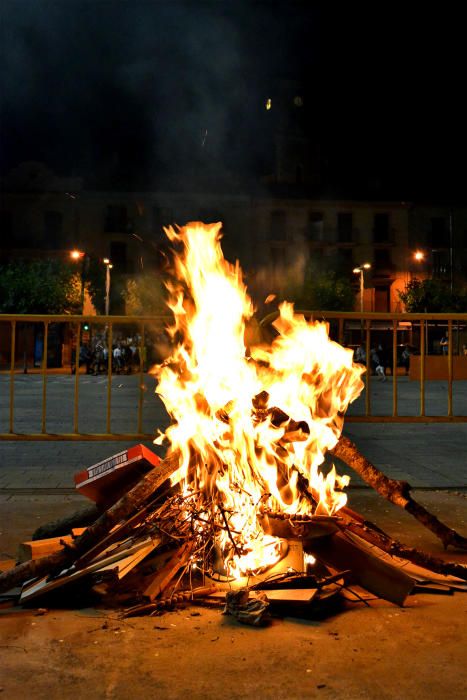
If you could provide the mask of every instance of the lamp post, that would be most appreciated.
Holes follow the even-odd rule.
[[[425,262],[426,258],[426,254],[423,250],[417,249],[413,254],[413,258],[416,262],[421,264]],[[428,333],[428,323],[426,320],[425,325],[425,352],[428,353],[428,338],[429,340]],[[425,305],[424,313],[427,314],[427,309]]]
[[[85,283],[85,278],[84,280],[85,272],[86,255],[84,252],[77,249],[73,249],[70,253],[71,260],[77,261],[82,260],[82,263],[80,275],[81,284],[80,297],[80,302],[81,314],[85,313],[84,312],[84,305]]]
[[[113,266],[108,258],[104,258],[103,261],[106,266],[106,286],[105,309],[105,313],[108,317],[109,314],[110,300],[110,271]]]
[[[371,268],[371,263],[364,263],[359,266],[353,269],[353,274],[360,274],[360,300],[361,322],[361,338],[363,343],[364,331],[364,322],[363,318],[364,304],[364,271]]]
[[[353,269],[353,274],[360,274],[360,310],[363,315],[364,308],[364,271],[371,268],[371,263],[364,263],[359,266]]]
[[[415,262],[417,269],[421,272],[423,271],[424,265],[426,261],[426,252],[420,249],[416,249],[411,255],[410,261]],[[408,274],[408,280],[410,281],[413,279],[414,269],[413,265],[409,263]]]

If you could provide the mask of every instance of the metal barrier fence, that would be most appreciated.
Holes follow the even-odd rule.
[[[139,317],[120,316],[22,315],[0,315],[0,331],[10,327],[9,366],[5,373],[9,376],[8,417],[8,430],[0,433],[0,441],[11,440],[25,441],[42,440],[90,441],[107,440],[125,441],[154,439],[154,434],[143,431],[144,377],[145,373],[144,356],[147,330],[162,330],[171,317],[162,315]],[[467,378],[467,358],[460,355],[460,338],[467,340],[467,314],[403,314],[306,311],[297,311],[314,320],[324,320],[329,323],[331,336],[342,344],[353,346],[356,339],[363,343],[366,353],[364,408],[361,415],[346,415],[346,422],[383,422],[418,423],[467,422],[467,415],[455,411],[453,404],[453,382],[459,378]],[[50,432],[47,428],[47,393],[50,370],[48,366],[48,337],[51,324],[66,324],[74,329],[73,337],[76,371],[74,377],[72,432]],[[79,405],[80,389],[79,350],[85,324],[102,328],[108,346],[105,430],[100,432],[80,431],[80,416]],[[39,324],[43,330],[43,350],[39,371],[42,377],[40,432],[15,431],[15,376],[17,372],[17,329],[19,324]],[[116,432],[112,430],[112,348],[115,329],[129,326],[137,328],[139,359],[137,370],[139,381],[137,408],[137,428],[135,432]],[[371,362],[372,336],[380,336],[383,330],[391,335],[392,357],[392,411],[377,416],[372,413],[372,383]],[[446,413],[438,415],[426,413],[426,369],[431,357],[428,351],[433,342],[429,336],[438,333],[443,326],[446,330],[448,352],[442,363],[446,377]],[[413,366],[410,378],[419,382],[419,415],[401,415],[399,411],[399,382],[398,378],[399,348],[398,333],[417,343],[417,355],[412,355],[413,359],[417,358],[417,377],[413,376]],[[265,333],[279,313],[275,312],[264,318],[259,324]],[[458,353],[454,352],[454,330],[457,334]],[[0,354],[5,345],[5,336],[0,341]]]
[[[143,381],[145,372],[144,359],[146,344],[146,332],[148,328],[163,330],[172,317],[161,315],[132,317],[128,316],[36,315],[0,315],[0,328],[10,325],[9,376],[9,431],[0,433],[0,441],[11,440],[25,441],[44,440],[88,441],[111,440],[127,441],[132,440],[150,440],[154,438],[154,433],[146,433],[142,431],[144,387]],[[15,379],[17,359],[16,342],[18,324],[40,324],[43,328],[43,348],[40,372],[42,376],[41,429],[39,433],[15,432]],[[47,390],[49,374],[47,365],[49,328],[53,324],[66,324],[74,329],[74,337],[72,343],[75,349],[74,356],[73,432],[64,433],[52,433],[47,430],[46,420],[47,410]],[[105,335],[108,352],[107,360],[106,419],[106,432],[81,432],[79,427],[80,363],[79,352],[84,329],[86,325],[90,327],[101,326]],[[139,361],[139,384],[137,408],[137,431],[130,433],[116,433],[111,429],[112,415],[112,395],[113,355],[112,350],[115,328],[132,326],[138,329],[139,343],[138,347]],[[73,359],[69,367],[73,372]]]
[[[460,353],[460,340],[462,336],[467,352],[467,313],[435,313],[425,314],[358,312],[334,312],[307,310],[296,310],[309,319],[323,320],[329,323],[331,336],[341,344],[349,344],[346,339],[359,337],[365,347],[366,363],[364,402],[364,411],[362,415],[346,414],[345,422],[428,423],[460,423],[467,422],[467,400],[465,414],[456,413],[453,409],[453,380],[467,380],[467,356]],[[381,334],[382,330],[389,331],[391,336],[392,396],[392,409],[390,414],[376,415],[372,414],[372,397],[371,388],[372,380],[371,363],[372,335]],[[416,354],[412,355],[413,364],[417,364],[417,373],[411,370],[410,378],[419,382],[419,415],[400,415],[399,411],[398,370],[398,332],[411,336],[415,335],[418,345]],[[434,359],[443,361],[437,365],[438,375],[436,379],[446,379],[446,414],[426,414],[426,404],[427,360],[430,364]],[[433,346],[433,340],[430,335],[438,335],[442,328],[447,338],[447,356],[437,357],[428,353],[430,339]],[[264,328],[271,325],[279,312],[274,312],[263,318],[260,325]],[[454,353],[454,329],[457,337],[457,353]],[[454,359],[456,367],[457,377],[454,373]]]

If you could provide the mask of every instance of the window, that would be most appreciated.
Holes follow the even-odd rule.
[[[373,241],[376,243],[384,243],[389,241],[389,215],[386,213],[374,213],[373,236]]]
[[[114,267],[116,272],[127,273],[125,272],[130,272],[129,266],[127,258],[127,245],[125,242],[117,241],[112,241],[110,244],[110,258]]]
[[[354,266],[353,261],[353,250],[350,248],[345,248],[337,250],[337,258],[336,265],[338,273],[346,274],[350,273]]]
[[[311,241],[322,241],[323,239],[324,226],[323,215],[321,212],[312,212],[309,214],[308,225],[308,239]]]
[[[285,211],[280,210],[276,210],[271,212],[270,219],[269,238],[273,241],[286,241],[286,215]]]
[[[339,212],[337,216],[337,224],[338,242],[344,243],[347,242],[352,242],[353,236],[353,217],[351,212]]]
[[[447,240],[447,223],[445,217],[433,217],[431,219],[430,242],[432,246],[446,247],[448,245]]]
[[[124,233],[128,232],[128,227],[129,223],[128,219],[126,206],[122,205],[108,205],[106,209],[105,228],[105,232],[114,233]]]
[[[437,278],[444,278],[448,276],[449,268],[449,252],[440,250],[441,251],[433,251],[432,255],[433,257],[433,276]]]
[[[46,211],[44,214],[44,234],[46,247],[50,249],[59,247],[63,228],[63,216],[62,212],[56,211]]]
[[[391,251],[388,249],[375,249],[374,254],[374,266],[376,270],[386,270],[391,267]]]

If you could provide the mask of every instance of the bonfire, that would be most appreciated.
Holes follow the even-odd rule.
[[[294,314],[293,305],[284,302],[279,308],[280,316],[274,324],[277,336],[271,344],[247,348],[245,344],[245,327],[255,311],[243,282],[240,267],[229,264],[223,257],[220,242],[220,224],[204,225],[196,222],[177,231],[169,227],[166,232],[175,249],[174,280],[168,283],[169,302],[175,321],[170,331],[174,347],[172,355],[155,370],[158,391],[173,422],[156,443],[168,443],[168,455],[178,454],[179,467],[172,478],[174,483],[180,483],[186,506],[199,513],[195,528],[201,540],[207,536],[231,577],[253,574],[277,561],[283,551],[280,540],[268,533],[268,511],[297,515],[334,515],[347,501],[342,489],[348,482],[348,477],[338,477],[333,466],[326,478],[320,470],[326,452],[335,446],[341,434],[344,414],[349,403],[359,395],[363,387],[361,366],[352,362],[352,352],[329,339],[326,323],[307,322],[303,316]],[[308,481],[309,491],[305,494],[296,486],[300,478]]]
[[[82,532],[58,542],[56,551],[22,564],[0,576],[0,591],[24,582],[18,601],[26,604],[63,589],[86,585],[105,599],[127,604],[126,614],[138,614],[189,601],[227,599],[226,610],[243,621],[260,625],[271,603],[315,603],[339,592],[359,601],[366,590],[400,605],[419,584],[465,589],[466,567],[441,560],[397,542],[346,506],[349,476],[339,476],[328,456],[341,458],[384,496],[413,514],[448,545],[466,549],[466,539],[439,521],[411,498],[409,484],[388,479],[364,458],[342,433],[345,411],[364,389],[363,367],[353,362],[353,353],[330,339],[326,323],[307,319],[286,302],[279,305],[272,342],[247,346],[245,336],[255,310],[244,283],[240,266],[225,261],[221,247],[221,224],[193,223],[181,228],[165,229],[173,250],[172,266],[167,277],[168,303],[173,315],[170,356],[152,370],[158,391],[172,422],[154,441],[167,449],[165,459],[126,486],[123,495],[117,490],[106,494],[104,512]],[[108,469],[126,464],[124,458],[110,462]],[[99,465],[99,476],[105,474],[105,466]]]

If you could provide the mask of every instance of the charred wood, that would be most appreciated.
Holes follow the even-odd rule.
[[[338,517],[334,519],[336,524],[342,531],[349,530],[367,542],[378,547],[390,555],[400,557],[436,573],[455,576],[467,582],[467,567],[455,562],[447,562],[426,552],[406,545],[395,540],[375,524],[366,520],[348,507],[343,507],[338,512]],[[309,484],[307,479],[301,475],[297,482],[297,486],[302,494],[312,505],[315,501],[309,489]],[[306,540],[306,528],[301,534]],[[297,532],[296,525],[294,529]]]
[[[389,501],[405,510],[413,516],[423,525],[434,533],[442,542],[445,549],[449,546],[461,549],[467,550],[467,538],[460,535],[454,530],[447,526],[412,498],[410,493],[411,487],[407,482],[391,479],[379,470],[362,455],[361,455],[356,446],[348,437],[342,436],[330,454],[340,459],[361,476],[363,480]]]
[[[412,547],[393,539],[387,534],[372,524],[367,521],[363,524],[357,522],[346,518],[340,527],[355,534],[367,542],[378,547],[385,552],[393,556],[403,558],[426,569],[445,576],[454,576],[467,582],[467,567],[461,564],[455,562],[445,561],[426,552]]]
[[[74,528],[81,527],[85,527],[96,521],[102,511],[97,505],[93,504],[66,517],[45,524],[36,529],[31,538],[33,540],[38,540],[62,536],[67,534]]]

